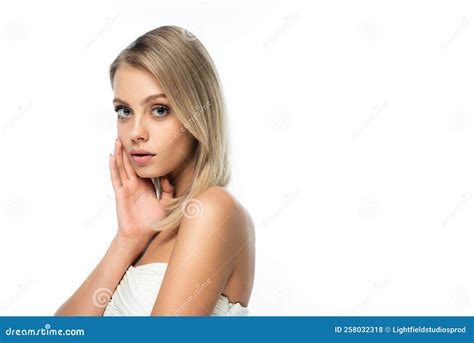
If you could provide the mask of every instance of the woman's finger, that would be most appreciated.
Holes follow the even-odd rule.
[[[112,185],[114,189],[114,191],[118,190],[121,186],[122,185],[121,182],[116,165],[115,158],[116,157],[112,154],[110,154],[109,159],[109,164],[110,174]]]
[[[123,165],[122,150],[122,146],[120,141],[117,137],[115,145],[115,158],[117,166],[118,172],[120,176],[122,184],[126,182],[128,178],[128,176],[125,170]]]
[[[174,196],[174,188],[172,184],[170,183],[168,178],[164,176],[163,176],[161,177],[160,178],[160,183],[162,191],[162,193],[161,198],[164,199],[168,200],[173,198]]]
[[[130,180],[136,179],[137,177],[137,175],[133,167],[128,154],[124,148],[122,148],[122,152],[123,160],[126,172]]]

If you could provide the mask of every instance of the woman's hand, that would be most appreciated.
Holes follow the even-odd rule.
[[[125,238],[140,242],[148,242],[157,231],[157,224],[167,216],[164,206],[165,202],[174,197],[174,188],[166,177],[160,177],[160,183],[162,190],[160,199],[157,199],[155,187],[151,179],[147,178],[140,178],[134,170],[128,154],[123,147],[118,137],[115,144],[115,150],[113,156],[111,153],[109,163],[111,179],[115,194],[118,225],[118,230],[117,237]]]

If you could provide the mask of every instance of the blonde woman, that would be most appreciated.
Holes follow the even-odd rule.
[[[226,188],[230,178],[224,101],[219,78],[211,58],[199,40],[186,30],[173,26],[163,26],[142,35],[120,53],[110,66],[110,78],[114,94],[113,102],[117,116],[117,137],[114,154],[110,155],[110,174],[116,200],[118,230],[103,258],[75,293],[56,311],[55,315],[120,316],[174,316],[185,315],[208,316],[248,315],[255,270],[255,236],[253,222],[248,212]]]

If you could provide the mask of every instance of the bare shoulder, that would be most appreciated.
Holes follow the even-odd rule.
[[[220,186],[212,186],[207,189],[196,197],[196,201],[201,205],[203,215],[207,215],[214,220],[217,225],[223,230],[222,234],[223,234],[230,229],[244,238],[252,238],[254,231],[254,226],[253,221],[249,212],[228,189]]]
[[[230,191],[223,187],[217,186],[210,187],[188,202],[183,209],[184,213],[180,229],[182,231],[181,236],[193,236],[218,237],[221,244],[231,251],[236,254],[238,249],[244,245],[251,245],[255,239],[254,224],[250,214],[247,210]]]
[[[253,223],[249,214],[236,198],[227,190],[222,187],[210,187],[183,205],[183,215],[165,275],[153,310],[152,315],[163,315],[175,313],[178,308],[189,299],[189,295],[196,293],[196,285],[205,285],[205,290],[199,293],[199,302],[194,302],[180,311],[179,315],[208,315],[213,311],[220,295],[225,294],[233,301],[248,302],[253,281],[254,242]]]

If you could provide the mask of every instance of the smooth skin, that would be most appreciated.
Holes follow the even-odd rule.
[[[163,93],[160,83],[147,72],[130,66],[119,66],[114,79],[114,103],[119,118],[117,122],[118,136],[109,162],[110,176],[116,199],[118,230],[103,258],[79,288],[54,314],[59,316],[74,315],[101,316],[113,293],[127,269],[132,265],[136,266],[156,262],[169,263],[151,314],[160,316],[193,315],[205,316],[211,314],[221,294],[227,296],[232,303],[238,302],[243,306],[248,306],[253,286],[255,266],[255,234],[253,222],[248,212],[227,189],[217,186],[212,186],[200,194],[187,205],[194,210],[183,217],[179,229],[168,232],[157,232],[150,228],[167,216],[163,205],[171,199],[184,193],[192,180],[194,170],[191,161],[195,141],[187,130],[176,139],[175,133],[182,128],[182,124],[174,114],[165,95],[155,96]],[[143,165],[135,164],[130,155],[130,149],[144,149],[157,154],[150,163]],[[149,178],[160,176],[162,192],[160,199],[156,197],[154,186]]]

